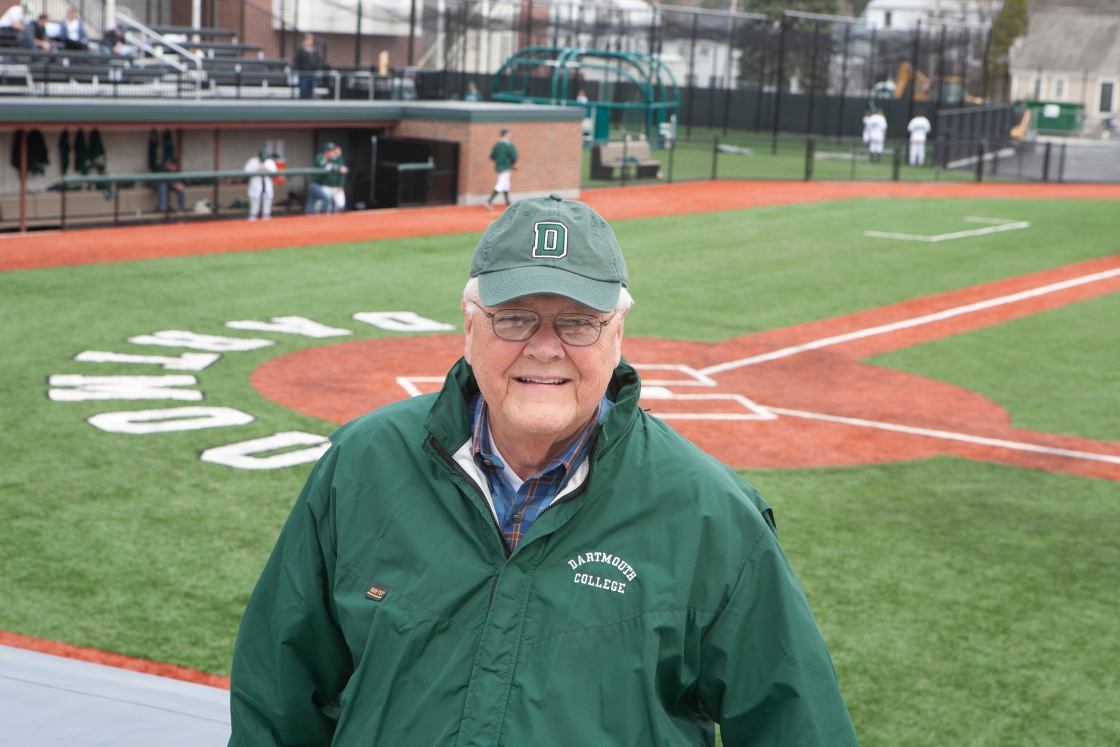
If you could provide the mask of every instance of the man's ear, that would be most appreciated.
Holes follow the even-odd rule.
[[[473,327],[474,318],[472,313],[468,312],[468,302],[464,299],[461,306],[464,318],[464,324],[463,326],[465,339],[464,356],[469,365],[471,362],[471,354]]]

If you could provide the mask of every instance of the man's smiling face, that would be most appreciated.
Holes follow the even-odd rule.
[[[551,317],[563,313],[580,313],[604,320],[612,315],[594,311],[574,301],[558,296],[538,295],[515,300],[494,308],[480,307],[491,313],[500,309],[522,309],[534,311],[544,317],[537,332],[527,341],[517,342],[500,339],[494,334],[490,318],[476,310],[464,316],[465,358],[471,365],[480,389],[489,406],[491,431],[498,441],[551,439],[554,443],[564,441],[582,429],[593,415],[620,360],[624,314],[619,314],[603,328],[599,340],[588,346],[564,345],[556,335]]]

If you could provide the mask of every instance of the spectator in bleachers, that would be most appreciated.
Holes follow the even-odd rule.
[[[83,23],[74,8],[67,9],[65,22],[61,26],[59,40],[66,49],[88,51],[89,47],[89,36]]]
[[[129,50],[129,46],[126,40],[123,26],[118,25],[107,30],[104,34],[99,46],[102,54],[127,54]]]
[[[0,18],[0,29],[11,29],[17,32],[22,31],[27,23],[31,20],[28,3],[14,5],[6,10]]]
[[[310,34],[304,34],[302,46],[297,50],[294,60],[294,67],[299,75],[299,90],[301,99],[313,99],[314,91],[316,80],[316,72],[322,68],[322,62],[314,43],[314,37]]]
[[[473,81],[468,84],[468,90],[463,99],[468,102],[477,102],[481,101],[481,95],[476,85]]]
[[[52,45],[46,35],[46,24],[50,21],[47,13],[41,13],[37,20],[28,21],[20,32],[17,38],[17,47],[27,49],[38,49],[42,51],[52,51]]]

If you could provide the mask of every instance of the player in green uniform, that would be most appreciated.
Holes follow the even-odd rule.
[[[501,131],[501,137],[494,145],[489,158],[494,161],[498,177],[493,191],[486,204],[488,209],[492,209],[493,200],[499,193],[503,194],[507,207],[510,203],[509,193],[511,188],[511,174],[518,158],[518,153],[509,136],[510,130],[504,127]]]

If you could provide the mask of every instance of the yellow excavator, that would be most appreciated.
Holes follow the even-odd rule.
[[[915,69],[909,61],[902,61],[899,66],[895,79],[894,98],[900,99],[908,96],[908,86],[914,84],[914,101],[929,101],[933,94],[936,80]],[[964,83],[960,77],[954,76],[946,76],[941,82],[944,89],[943,95],[948,99],[948,92],[952,87],[963,93]],[[982,98],[963,94],[963,104],[978,105],[984,103]]]
[[[895,80],[894,98],[901,99],[906,95],[907,88],[913,80],[915,87],[913,98],[917,101],[925,101],[929,100],[932,87],[932,80],[919,70],[915,70],[910,61],[902,61],[899,66]]]

